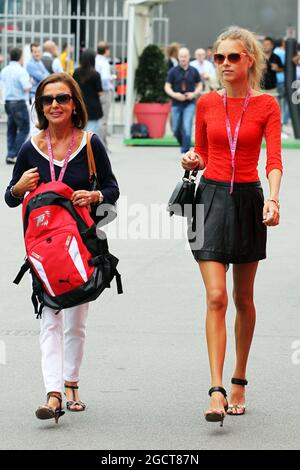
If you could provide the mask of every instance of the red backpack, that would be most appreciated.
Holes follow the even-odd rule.
[[[116,268],[119,260],[109,252],[105,232],[98,230],[86,207],[74,206],[71,200],[73,190],[63,182],[52,181],[48,183],[42,183],[32,192],[27,195],[23,202],[23,216],[24,236],[27,258],[13,283],[18,284],[27,270],[31,272],[33,283],[33,290],[32,299],[37,317],[41,317],[43,306],[46,305],[58,311],[94,300],[101,294],[106,287],[110,287],[111,280],[116,277],[118,293],[122,293],[121,277]]]

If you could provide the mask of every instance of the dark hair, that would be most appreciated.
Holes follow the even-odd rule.
[[[40,82],[37,88],[35,96],[35,102],[34,104],[36,111],[38,119],[38,123],[37,127],[42,130],[47,129],[48,125],[48,121],[45,116],[43,111],[43,107],[40,99],[43,94],[44,89],[48,84],[60,82],[65,83],[70,89],[75,107],[76,114],[72,114],[72,121],[74,126],[80,129],[84,129],[87,123],[88,118],[86,109],[81,93],[79,86],[76,82],[69,74],[65,73],[57,73],[50,75]]]
[[[32,49],[35,48],[40,47],[40,44],[36,43],[31,43],[30,46],[30,50],[32,53]]]
[[[66,42],[64,43],[63,43],[62,47],[62,51],[63,51],[68,47],[68,43]]]
[[[21,49],[19,48],[12,48],[10,52],[10,60],[13,61],[19,61],[22,56],[23,53]]]
[[[274,46],[274,39],[271,37],[270,36],[266,36],[264,39],[264,41],[270,41]]]
[[[87,49],[83,51],[80,60],[80,66],[84,68],[95,68],[95,52],[91,49]]]
[[[77,70],[80,80],[81,83],[84,83],[94,75],[96,71],[95,68],[95,52],[91,49],[87,49],[82,52],[82,53],[80,57],[80,66]]]
[[[107,49],[107,47],[102,46],[98,46],[97,49],[97,53],[101,55],[104,55]]]
[[[282,38],[279,38],[274,41],[274,46],[277,47],[283,47],[285,42],[286,41]]]

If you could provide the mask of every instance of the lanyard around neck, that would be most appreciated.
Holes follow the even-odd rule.
[[[184,93],[187,91],[187,81],[189,74],[189,66],[186,70],[182,69],[183,71],[181,82],[181,92]]]
[[[234,139],[232,136],[230,123],[227,104],[228,104],[227,92],[225,88],[223,97],[223,101],[225,109],[226,119],[226,125],[229,144],[231,153],[232,160],[232,174],[230,186],[230,194],[232,194],[233,190],[234,177],[235,171],[235,159],[238,137],[239,133],[243,116],[246,110],[250,100],[251,94],[251,90],[249,89],[245,98],[241,115],[237,124],[234,134]]]
[[[52,181],[56,181],[55,171],[54,166],[54,161],[51,143],[50,132],[48,127],[46,130],[46,138],[48,150],[49,162],[50,166],[51,178]],[[64,163],[59,175],[58,180],[59,181],[61,182],[64,176],[69,160],[73,150],[74,144],[74,140],[75,135],[74,131],[74,127],[73,126],[70,144],[67,153]]]

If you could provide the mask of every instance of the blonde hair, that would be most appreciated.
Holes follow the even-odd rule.
[[[213,52],[216,52],[221,42],[225,40],[236,40],[240,41],[243,45],[247,53],[254,61],[249,71],[249,85],[254,89],[260,89],[263,72],[265,61],[265,57],[262,46],[256,37],[254,33],[246,29],[235,26],[231,26],[219,35],[213,47]]]

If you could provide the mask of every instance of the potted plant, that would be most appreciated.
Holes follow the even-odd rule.
[[[164,87],[167,75],[167,67],[164,55],[158,46],[154,45],[148,45],[144,50],[139,58],[138,65],[135,76],[135,86],[137,94],[137,102],[134,108],[134,112],[138,123],[145,124],[148,128],[150,138],[160,138],[164,136],[168,115],[170,111],[170,105],[169,100],[164,91]]]

